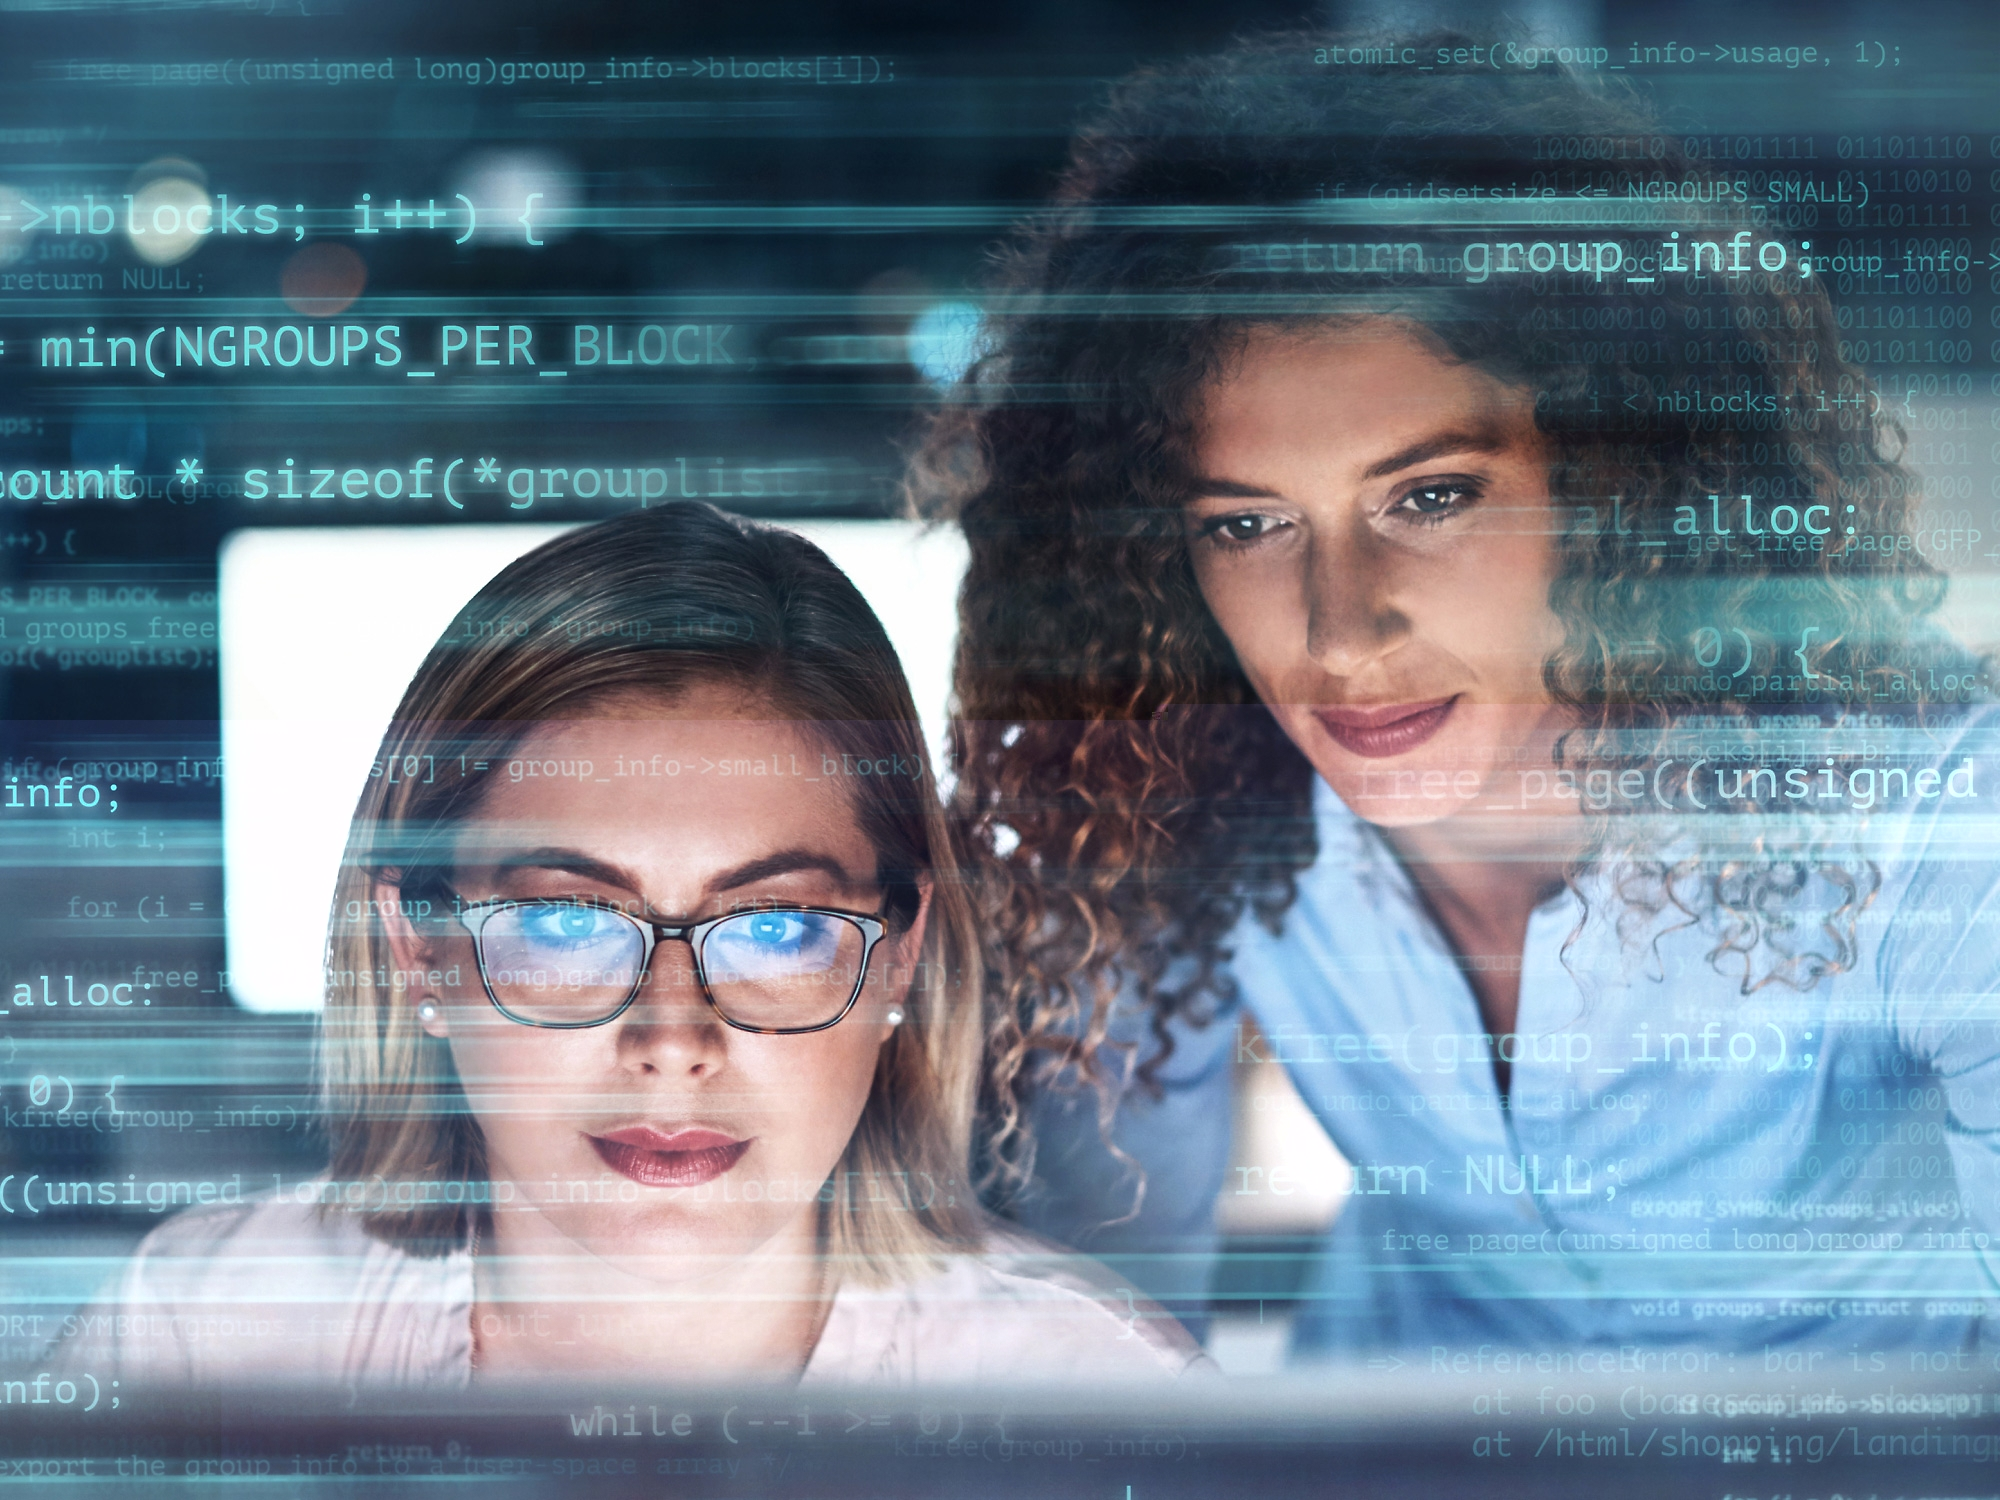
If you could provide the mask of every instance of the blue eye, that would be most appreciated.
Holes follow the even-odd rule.
[[[797,941],[804,924],[796,914],[767,912],[753,915],[742,924],[745,932],[759,945],[768,946]]]
[[[615,909],[571,901],[537,901],[491,907],[478,936],[480,968],[491,995],[509,1016],[535,1024],[589,1025],[616,1013],[641,983],[646,949],[644,929]]]
[[[758,976],[826,970],[840,960],[843,936],[852,926],[839,918],[813,912],[773,910],[744,913],[723,923],[709,935],[703,957],[713,979],[724,982]]]
[[[566,948],[603,941],[628,929],[630,924],[616,913],[596,907],[564,903],[537,903],[514,908],[508,925],[524,941]]]

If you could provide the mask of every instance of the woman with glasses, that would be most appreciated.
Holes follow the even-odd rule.
[[[434,647],[402,700],[357,810],[334,904],[322,1046],[330,1171],[307,1193],[185,1216],[151,1235],[123,1277],[112,1313],[69,1353],[101,1378],[199,1383],[276,1378],[442,1388],[528,1376],[906,1382],[1177,1376],[1201,1357],[1180,1327],[1092,1267],[997,1229],[979,1210],[970,1141],[988,1068],[975,930],[906,683],[882,627],[848,579],[806,540],[695,505],[670,505],[571,533],[530,553],[487,584]]]

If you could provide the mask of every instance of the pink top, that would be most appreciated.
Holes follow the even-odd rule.
[[[464,1389],[472,1380],[473,1259],[465,1250],[425,1259],[369,1236],[352,1215],[290,1200],[202,1208],[180,1215],[149,1234],[101,1299],[66,1319],[55,1361],[130,1385],[211,1386],[301,1382],[376,1389]],[[1178,1322],[1119,1283],[1106,1267],[1024,1236],[996,1231],[980,1254],[952,1256],[941,1270],[881,1289],[842,1285],[801,1378],[805,1384],[949,1385],[1168,1380],[1212,1365]]]

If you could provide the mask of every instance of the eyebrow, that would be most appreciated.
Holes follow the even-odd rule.
[[[1363,479],[1380,478],[1445,455],[1461,453],[1491,454],[1501,451],[1505,445],[1498,434],[1490,431],[1449,431],[1420,439],[1372,464],[1362,474]],[[1194,494],[1204,497],[1260,499],[1277,498],[1277,493],[1266,488],[1212,476],[1198,475],[1192,481]]]
[[[1455,431],[1437,434],[1417,441],[1371,465],[1363,474],[1364,478],[1380,478],[1408,467],[1450,454],[1461,453],[1491,454],[1500,451],[1504,445],[1498,434],[1490,430],[1478,432]]]
[[[640,885],[633,874],[619,866],[599,860],[574,849],[550,847],[531,850],[493,860],[493,867],[500,872],[528,869],[540,869],[574,874],[605,884],[619,887],[637,894]]]
[[[830,855],[802,848],[792,848],[757,858],[722,873],[710,883],[717,890],[728,890],[780,875],[816,871],[826,874],[848,889],[857,889],[867,883]]]
[[[711,890],[728,891],[782,875],[815,871],[829,875],[847,890],[859,889],[867,883],[830,855],[804,848],[790,848],[761,856],[719,873],[707,883]],[[574,849],[550,847],[526,851],[493,861],[495,869],[503,872],[524,869],[539,869],[570,873],[640,895],[641,883],[632,872]]]
[[[1265,488],[1246,484],[1235,481],[1207,476],[1196,476],[1191,483],[1195,494],[1203,497],[1260,499],[1277,497],[1275,492]]]

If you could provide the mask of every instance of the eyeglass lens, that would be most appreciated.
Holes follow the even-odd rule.
[[[509,1012],[527,1021],[572,1025],[607,1017],[620,1008],[644,980],[645,938],[639,923],[618,911],[580,904],[529,902],[501,908],[486,921],[480,936],[482,967],[496,999]],[[730,1020],[761,1030],[803,1029],[825,1024],[840,1015],[858,987],[866,942],[861,926],[835,914],[777,909],[737,913],[707,931],[697,958],[715,1007]]]

